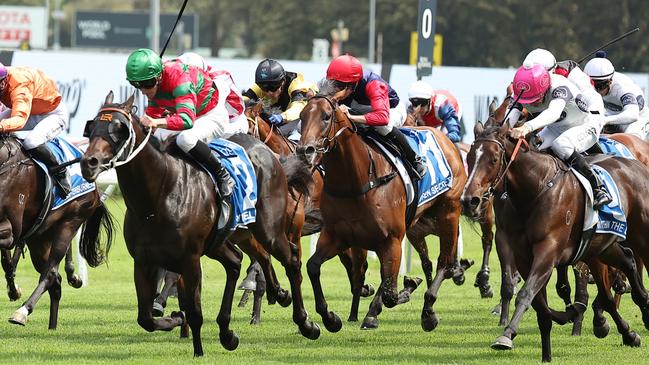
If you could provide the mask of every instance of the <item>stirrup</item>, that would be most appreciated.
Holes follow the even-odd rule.
[[[421,157],[417,156],[413,162],[413,167],[417,174],[420,179],[426,174],[427,170],[427,168],[424,163]]]
[[[612,199],[610,195],[607,191],[601,188],[597,188],[593,190],[594,200],[593,205],[595,209],[600,208],[608,204],[612,201]]]

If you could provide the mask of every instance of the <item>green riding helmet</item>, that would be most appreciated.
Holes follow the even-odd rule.
[[[143,48],[137,50],[130,54],[127,61],[126,68],[127,81],[142,81],[158,77],[162,72],[163,67],[161,58],[153,50]]]

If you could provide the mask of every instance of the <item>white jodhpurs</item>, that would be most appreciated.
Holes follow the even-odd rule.
[[[625,133],[631,134],[643,140],[647,141],[648,139],[647,133],[649,132],[648,122],[644,120],[637,120],[637,121],[630,123],[626,125],[620,125]]]
[[[61,132],[67,128],[69,120],[69,114],[67,108],[64,103],[60,103],[54,110],[46,114],[36,115],[31,115],[27,120],[27,124],[19,131],[28,131],[23,141],[23,145],[26,150],[31,150],[49,141],[58,136]],[[0,120],[10,117],[11,113],[11,109],[5,109],[0,114]]]
[[[548,126],[542,130],[539,134],[543,141],[542,145],[538,148],[542,150],[550,147],[558,157],[563,160],[567,160],[575,151],[581,153],[587,150],[597,142],[598,134],[596,128],[591,125],[586,124],[563,130],[552,125]]]
[[[177,135],[176,143],[184,152],[188,153],[197,144],[199,140],[206,143],[217,138],[226,138],[239,131],[242,127],[240,121],[232,122],[230,120],[227,111],[223,106],[219,107],[217,106],[209,112],[196,118],[193,127],[190,129],[182,131]],[[247,131],[247,122],[244,116],[243,120],[246,124],[245,126]]]
[[[402,127],[406,119],[407,115],[407,110],[405,104],[400,102],[396,107],[389,110],[389,121],[387,125],[383,126],[372,126],[376,131],[383,136],[387,135],[388,133],[392,131],[392,127]]]

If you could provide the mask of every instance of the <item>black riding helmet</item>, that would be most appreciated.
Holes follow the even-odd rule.
[[[283,80],[285,76],[285,72],[281,64],[273,59],[265,59],[261,61],[257,67],[255,74],[255,82],[261,86],[262,84],[269,85],[278,85]]]

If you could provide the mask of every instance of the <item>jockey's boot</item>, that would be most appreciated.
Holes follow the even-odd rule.
[[[213,155],[211,149],[203,142],[199,140],[197,144],[188,153],[199,162],[205,165],[216,174],[218,188],[222,197],[224,198],[229,196],[232,194],[235,183],[229,173],[221,163],[220,160]]]
[[[423,162],[420,156],[416,154],[409,144],[402,132],[397,128],[393,127],[391,132],[388,133],[385,137],[399,148],[404,157],[407,159],[410,164],[415,170],[418,175],[418,179],[422,178],[426,172],[426,167]]]
[[[594,208],[597,209],[611,202],[612,199],[605,186],[599,177],[581,154],[575,151],[570,157],[569,160],[570,165],[587,178],[593,190],[594,199],[593,204]]]
[[[58,188],[60,197],[64,199],[67,197],[71,190],[70,179],[67,168],[56,169],[59,163],[54,154],[49,150],[45,144],[44,144],[27,151],[32,157],[44,163],[50,172],[50,174],[53,178],[54,182]]]

